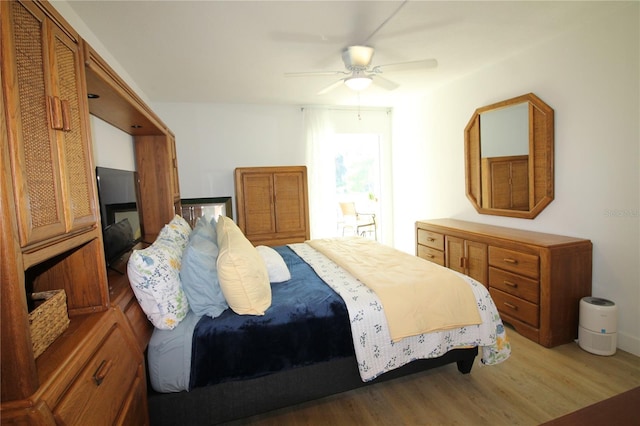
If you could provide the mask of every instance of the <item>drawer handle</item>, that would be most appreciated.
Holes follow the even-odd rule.
[[[429,238],[428,236],[427,241],[432,242],[436,241],[435,240],[434,238],[430,237]]]
[[[518,307],[510,303],[506,302],[504,302],[504,305],[512,309],[517,311],[518,309]]]
[[[435,256],[431,254],[427,254],[427,257],[431,259],[433,259]]]
[[[61,106],[62,130],[67,132],[71,130],[70,106],[70,102],[67,100],[62,100],[61,102]]]
[[[93,376],[93,378],[97,386],[100,386],[106,377],[110,370],[113,364],[112,360],[103,360],[98,367]]]
[[[517,288],[519,284],[511,282],[504,280],[506,281],[503,281],[504,284],[508,286],[513,288]]]
[[[508,258],[504,258],[503,261],[507,263],[514,264],[518,264],[518,261],[516,259]]]
[[[62,114],[62,107],[61,100],[56,96],[48,96],[47,99],[48,112],[50,121],[51,128],[57,130],[63,129]]]

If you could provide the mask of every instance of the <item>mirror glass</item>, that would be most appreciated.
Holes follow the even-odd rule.
[[[553,110],[533,94],[527,94],[522,96],[479,108],[474,113],[465,130],[465,154],[467,195],[476,209],[481,213],[526,218],[533,218],[553,200]]]

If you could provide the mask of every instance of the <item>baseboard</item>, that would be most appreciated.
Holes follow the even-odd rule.
[[[634,336],[624,332],[618,332],[617,341],[617,347],[624,351],[640,357],[640,337]]]

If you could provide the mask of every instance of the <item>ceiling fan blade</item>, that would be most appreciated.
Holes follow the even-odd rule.
[[[342,79],[340,79],[328,86],[321,90],[316,94],[321,95],[323,95],[333,90],[343,84],[344,80]]]
[[[383,88],[387,90],[394,90],[400,86],[398,84],[379,75],[371,75],[372,80],[373,84],[374,84]]]
[[[343,71],[318,71],[316,72],[299,72],[285,73],[284,76],[287,77],[305,77],[322,76],[326,76],[345,75],[350,73]]]
[[[392,12],[391,15],[386,18],[368,37],[362,41],[362,44],[365,44],[371,40],[389,21],[404,7],[408,0],[403,0],[402,2],[397,9]]]
[[[438,61],[435,59],[424,59],[426,60],[413,61],[397,63],[382,65],[375,66],[373,70],[375,72],[390,72],[409,71],[414,70],[434,68],[438,66]]]

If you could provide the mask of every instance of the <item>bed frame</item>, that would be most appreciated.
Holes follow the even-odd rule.
[[[479,349],[478,348],[456,349],[448,352],[439,358],[416,360],[398,369],[388,372],[369,382],[362,382],[358,370],[355,356],[346,357],[335,360],[287,370],[248,380],[226,382],[212,386],[197,388],[189,392],[170,393],[166,394],[150,391],[148,400],[151,425],[212,425],[250,416],[339,393],[445,365],[455,362],[459,371],[464,374],[469,374]]]

